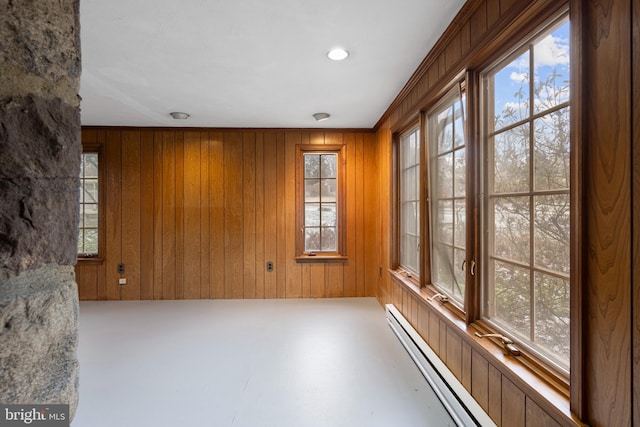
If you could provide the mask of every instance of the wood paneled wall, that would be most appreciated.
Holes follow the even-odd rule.
[[[572,24],[581,30],[571,38],[580,61],[571,64],[578,69],[572,110],[578,111],[579,169],[576,185],[580,192],[576,198],[581,242],[572,274],[579,278],[575,290],[579,296],[571,319],[574,324],[574,351],[579,351],[580,366],[572,366],[571,415],[551,403],[553,395],[541,396],[527,381],[515,376],[496,359],[477,350],[477,344],[454,319],[444,316],[408,286],[395,280],[391,274],[383,275],[378,293],[381,303],[394,302],[500,426],[574,425],[578,418],[592,426],[640,426],[640,292],[638,262],[640,248],[638,202],[640,198],[640,124],[640,91],[638,75],[640,67],[640,0],[611,0],[606,2],[574,0],[559,2],[548,0],[470,0],[377,125],[377,148],[380,163],[382,262],[385,269],[391,267],[391,210],[392,134],[417,118],[420,110],[428,108],[451,82],[466,70],[474,70],[493,59],[499,43],[519,28],[524,32],[531,28],[531,23],[551,14],[564,4],[570,3]]]
[[[105,251],[102,262],[81,260],[76,269],[80,298],[84,300],[193,299],[222,298],[275,298],[376,296],[379,260],[376,206],[378,201],[376,162],[375,134],[367,131],[245,130],[185,129],[85,128],[82,132],[83,143],[100,143],[104,146],[101,162],[105,184],[101,201],[105,204]],[[346,262],[295,263],[295,144],[326,144],[346,145]],[[266,261],[273,261],[274,272],[266,272]],[[125,274],[116,271],[119,263],[125,264]],[[120,277],[128,279],[125,286],[117,284]]]

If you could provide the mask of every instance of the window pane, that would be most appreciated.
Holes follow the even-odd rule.
[[[337,169],[336,165],[337,155],[333,154],[324,154],[320,156],[321,158],[321,178],[337,178]]]
[[[529,105],[530,100],[529,87],[529,78],[530,74],[529,65],[529,52],[527,51],[509,63],[505,66],[493,76],[492,86],[493,92],[495,117],[494,118],[494,129],[498,130],[521,121],[529,117]]]
[[[86,178],[98,178],[98,153],[84,153],[83,156],[83,162],[81,162],[82,169],[81,172],[81,176],[84,176]]]
[[[498,199],[494,201],[494,210],[493,214],[494,220],[494,247],[493,254],[498,257],[506,259],[528,263],[530,258],[530,234],[529,230],[530,218],[529,197],[512,197],[504,199]]]
[[[530,336],[530,323],[531,319],[530,306],[530,278],[528,269],[518,267],[511,264],[496,261],[494,264],[495,296],[495,319],[506,323],[512,329],[527,338]]]
[[[438,181],[437,190],[438,192],[436,197],[448,198],[453,196],[453,152],[445,155],[438,157],[438,172],[437,183]]]
[[[465,149],[459,149],[454,152],[454,195],[457,197],[464,197],[466,190],[466,168]]]
[[[84,229],[84,246],[83,253],[89,253],[94,254],[98,252],[98,229]]]
[[[454,211],[454,241],[455,245],[459,247],[464,248],[466,243],[466,203],[464,199],[460,200],[455,200],[454,203],[455,208]]]
[[[84,253],[84,231],[81,227],[78,231],[78,240],[77,245],[78,249],[78,253]]]
[[[320,226],[320,203],[305,203],[305,227],[315,227]]]
[[[337,208],[336,204],[327,203],[327,204],[323,203],[321,206],[321,223],[322,227],[329,226],[334,228],[337,224]]]
[[[409,270],[417,274],[419,271],[418,265],[419,249],[419,240],[418,236],[414,236],[406,234],[402,236],[401,255],[402,261],[403,259],[402,265]]]
[[[84,179],[84,198],[83,203],[98,203],[98,183],[97,179]]]
[[[321,250],[326,251],[337,251],[336,228],[332,227],[323,227],[321,230]]]
[[[335,203],[337,199],[337,180],[334,178],[330,179],[321,179],[321,188],[322,202],[331,202]]]
[[[317,179],[305,179],[305,202],[319,202],[320,198],[319,199],[320,193],[320,181]]]
[[[438,201],[437,222],[434,228],[434,237],[436,237],[438,241],[444,242],[451,245],[453,241],[453,202],[450,200],[441,201]]]
[[[320,155],[316,154],[304,154],[304,174],[305,178],[320,178]]]
[[[460,249],[454,249],[453,276],[453,288],[452,293],[454,297],[460,301],[462,301],[464,297],[465,285],[466,280],[465,273],[466,263],[463,269],[463,263],[466,258],[465,251]]]
[[[320,228],[305,228],[305,251],[312,252],[319,251],[321,250],[320,243]]]
[[[437,144],[438,153],[446,152],[451,150],[453,146],[453,126],[452,107],[449,107],[437,115],[437,123],[436,123],[438,146]]]
[[[465,145],[465,134],[463,116],[464,112],[462,109],[464,104],[458,101],[454,104],[455,112],[455,120],[454,129],[455,127],[454,143],[455,147],[459,147]],[[464,101],[464,95],[463,98]]]
[[[529,191],[529,124],[525,124],[496,135],[493,139],[494,147],[493,153],[494,161],[494,189],[495,193],[503,193],[522,192]]]
[[[569,349],[570,339],[570,300],[569,281],[538,272],[535,272],[535,332],[534,341],[547,349],[550,354],[569,361],[570,353]]]
[[[540,196],[535,197],[534,248],[536,265],[551,270],[569,274],[570,259],[569,248],[570,226],[570,199],[568,194],[564,195]]]
[[[536,190],[547,190],[568,189],[570,181],[570,149],[569,108],[567,107],[541,117],[534,122],[535,142],[534,141],[535,185]]]
[[[437,243],[433,245],[432,261],[434,269],[432,273],[432,280],[437,287],[445,291],[449,294],[453,294],[454,285],[453,266],[453,259],[452,248],[447,245]]]
[[[404,234],[418,235],[418,202],[406,202],[402,204],[402,222],[401,226]]]
[[[96,204],[85,204],[84,207],[83,221],[84,227],[89,228],[98,228],[98,208]]]
[[[535,74],[534,83],[535,87],[534,110],[536,113],[547,110],[568,101],[569,95],[569,22],[567,22],[535,44],[534,49],[534,56]]]
[[[416,200],[418,192],[417,181],[417,173],[418,171],[416,167],[410,167],[412,168],[402,171],[402,180],[401,184],[402,188],[402,195],[401,193],[402,200]]]

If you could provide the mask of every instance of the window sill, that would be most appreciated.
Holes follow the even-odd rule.
[[[77,259],[77,265],[100,265],[104,263],[104,259],[99,257],[80,257],[78,258]]]
[[[391,278],[403,287],[428,309],[436,313],[440,320],[445,322],[448,328],[456,332],[472,349],[483,357],[503,375],[524,392],[527,396],[531,396],[534,402],[557,420],[562,420],[561,425],[584,426],[571,412],[569,397],[570,390],[568,386],[551,376],[534,369],[528,364],[519,358],[506,354],[502,346],[495,342],[487,339],[481,339],[475,336],[476,332],[487,332],[483,329],[479,328],[474,324],[467,325],[459,309],[448,302],[441,302],[436,299],[431,299],[437,292],[433,286],[421,287],[396,270],[390,270]]]
[[[312,263],[316,262],[320,263],[333,262],[344,262],[348,261],[348,257],[337,254],[321,254],[315,253],[317,254],[305,254],[299,255],[295,257],[296,262],[301,263]]]

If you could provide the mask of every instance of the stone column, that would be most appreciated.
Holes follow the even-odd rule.
[[[78,313],[78,299],[74,271],[77,248],[79,169],[81,151],[79,99],[78,93],[81,68],[80,53],[79,0],[0,0],[0,402],[24,404],[66,403],[70,405],[71,418],[75,412],[78,396],[77,329]]]

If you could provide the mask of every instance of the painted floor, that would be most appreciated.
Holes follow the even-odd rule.
[[[72,427],[180,426],[297,427],[454,426],[453,422],[386,322],[384,311],[373,297],[344,299],[144,301],[134,302],[80,302],[80,401]]]

